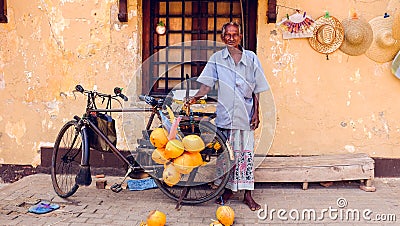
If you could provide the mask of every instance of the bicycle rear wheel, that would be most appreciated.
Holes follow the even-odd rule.
[[[162,176],[154,179],[156,183],[162,192],[170,198],[183,204],[197,204],[206,202],[218,196],[224,188],[229,178],[229,171],[231,168],[232,162],[230,161],[228,148],[225,143],[226,139],[223,134],[218,131],[214,125],[208,122],[203,122],[196,124],[194,133],[192,131],[190,122],[181,122],[180,126],[181,130],[184,134],[196,134],[200,136],[207,146],[201,153],[207,164],[195,168],[189,175],[183,175],[180,182],[173,186],[169,186],[160,179]]]
[[[52,158],[52,162],[51,175],[53,187],[58,196],[65,198],[70,196],[74,194],[77,190],[79,186],[77,184],[75,178],[78,173],[80,168],[80,163],[83,144],[82,146],[82,142],[83,136],[80,130],[77,126],[77,122],[74,120],[68,122],[63,126],[58,135],[54,146]]]

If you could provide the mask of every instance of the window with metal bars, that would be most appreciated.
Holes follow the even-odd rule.
[[[167,94],[170,90],[179,85],[183,86],[183,81],[189,77],[191,78],[199,76],[212,53],[222,48],[221,41],[221,28],[224,23],[231,21],[235,21],[240,23],[244,29],[244,35],[243,44],[245,48],[255,51],[255,26],[257,10],[257,0],[150,0],[148,1],[143,1],[143,42],[142,87],[142,92],[150,94],[163,96]],[[161,21],[165,26],[165,34],[160,34],[156,32],[156,27]]]

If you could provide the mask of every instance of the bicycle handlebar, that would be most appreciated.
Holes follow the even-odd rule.
[[[114,92],[115,96],[110,95],[112,94],[107,94],[96,92],[98,91],[93,91],[85,90],[82,86],[78,84],[75,88],[76,91],[82,93],[94,94],[94,93],[98,96],[108,98],[119,97],[123,99],[124,101],[128,101],[128,98],[123,94],[122,93],[122,88],[116,87],[114,88]]]
[[[158,101],[153,97],[146,95],[139,95],[139,100],[144,101],[148,104],[152,106],[153,106],[153,107],[158,105]]]
[[[152,106],[153,107],[158,106],[162,106],[165,100],[164,99],[160,99],[158,100],[155,98],[151,96],[145,95],[139,95],[139,100],[144,101],[148,104]],[[195,112],[191,111],[190,114],[190,115],[195,116],[202,117],[206,116],[211,118],[215,118],[216,117],[216,113],[200,112]]]
[[[84,92],[84,88],[80,85],[78,85],[80,84],[76,85],[75,90],[82,93]]]
[[[125,101],[128,101],[128,98],[123,94],[122,93],[122,88],[116,87],[115,86],[114,91],[115,95],[120,97],[121,98]]]

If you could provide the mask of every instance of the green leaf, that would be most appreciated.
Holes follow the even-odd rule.
[[[160,26],[165,26],[164,22],[163,21],[159,21],[157,25]]]

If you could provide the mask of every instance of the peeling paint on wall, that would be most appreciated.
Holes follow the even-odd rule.
[[[5,84],[4,73],[0,73],[0,90],[6,89],[5,88]]]
[[[294,64],[295,60],[295,56],[288,51],[290,41],[283,41],[280,34],[275,31],[276,32],[271,32],[269,41],[273,43],[270,50],[271,54],[271,58],[274,63],[273,74],[274,76],[278,76],[278,74],[282,71],[287,70],[293,75],[297,74],[295,68]],[[295,82],[296,81],[294,77],[293,82]]]
[[[141,7],[136,0],[129,1],[129,12],[130,19],[128,23],[122,23],[118,21],[118,0],[95,1],[83,0],[65,0],[61,1],[45,0],[37,1],[14,1],[8,2],[9,23],[0,24],[0,94],[0,101],[3,107],[0,111],[0,116],[3,120],[0,126],[0,144],[1,152],[0,156],[6,163],[19,164],[38,164],[40,144],[52,143],[63,124],[72,119],[73,115],[79,115],[83,113],[85,106],[85,97],[72,94],[75,85],[80,84],[89,89],[97,84],[99,92],[112,93],[114,86],[126,87],[132,79],[133,73],[140,64],[140,35],[141,24],[140,20]],[[118,144],[122,150],[127,146],[122,139]]]
[[[386,63],[382,64],[374,63],[374,75],[378,77],[380,77],[386,74],[387,70],[390,66],[388,65],[391,63]]]
[[[42,10],[46,16],[48,20],[50,27],[51,32],[51,36],[55,41],[60,49],[64,51],[64,40],[62,35],[62,31],[64,31],[65,27],[69,25],[69,21],[64,19],[61,12],[60,8],[54,6],[52,1],[48,0],[40,0],[41,5],[38,6],[38,9]]]
[[[354,153],[355,151],[355,147],[352,145],[345,145],[344,149],[348,152],[350,153]]]
[[[358,133],[362,131],[364,136],[363,137],[367,139],[373,139],[377,137],[381,138],[390,139],[391,133],[397,133],[400,131],[396,130],[392,131],[391,126],[390,126],[388,121],[385,116],[385,112],[379,112],[377,117],[375,113],[371,114],[371,116],[363,118],[359,118],[355,120],[354,119],[347,122],[341,122],[341,126],[345,128],[349,125],[353,132],[354,132]]]
[[[20,145],[22,145],[22,139],[26,133],[27,129],[25,123],[25,121],[21,119],[17,122],[13,123],[9,121],[6,123],[5,130],[7,134],[10,138],[15,139],[17,144]]]
[[[350,106],[351,102],[351,95],[352,91],[350,89],[347,93],[348,100],[346,102],[346,106]]]
[[[358,67],[357,69],[354,74],[354,75],[350,77],[350,81],[353,81],[355,83],[359,83],[361,79],[360,69]]]
[[[390,128],[387,121],[385,117],[385,113],[383,112],[379,112],[379,118],[382,125],[383,130],[386,135],[386,136],[389,140]]]

